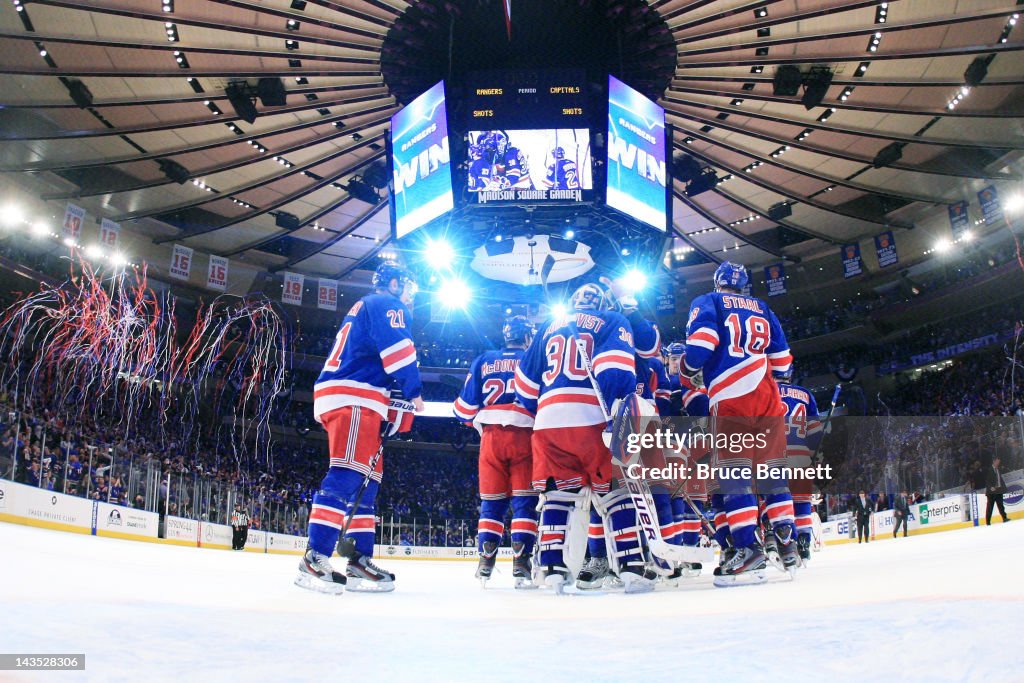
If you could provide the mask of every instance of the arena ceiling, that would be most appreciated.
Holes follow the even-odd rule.
[[[175,242],[265,268],[343,277],[389,246],[387,202],[356,198],[349,183],[382,158],[389,119],[418,87],[431,85],[448,30],[474,33],[476,17],[493,12],[479,45],[452,58],[489,66],[485,45],[500,45],[487,31],[504,31],[501,0],[99,0],[6,0],[0,8],[0,171],[29,175],[50,201],[71,199],[159,242]],[[677,180],[673,222],[679,244],[715,261],[730,257],[751,264],[801,258],[887,229],[912,229],[923,211],[967,197],[988,180],[1014,180],[1024,146],[1024,58],[1012,0],[512,0],[514,34],[529,35],[528,7],[599,10],[624,30],[610,67],[660,99],[675,130],[674,147],[718,174],[718,187],[690,197]],[[233,80],[281,77],[287,89],[286,105],[262,106],[253,124],[239,119],[224,92]],[[833,78],[822,102],[808,110],[797,96],[773,95],[773,75],[785,65],[829,68]],[[85,84],[94,100],[83,109],[71,98],[75,80]],[[965,71],[985,66],[981,84],[967,88]],[[547,25],[568,36],[574,26],[560,17]],[[785,202],[792,215],[769,219],[769,209]],[[299,219],[279,227],[281,212]]]

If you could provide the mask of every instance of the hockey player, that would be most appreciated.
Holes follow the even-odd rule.
[[[481,511],[478,527],[479,564],[475,576],[485,583],[491,577],[504,528],[504,519],[511,499],[513,513],[511,535],[513,554],[513,572],[516,588],[533,588],[531,559],[537,534],[537,492],[532,489],[531,437],[534,420],[532,414],[516,402],[513,383],[516,370],[535,333],[534,325],[524,316],[512,316],[503,325],[504,348],[499,351],[486,351],[474,361],[462,391],[453,406],[454,416],[465,422],[471,422],[480,433],[479,479]]]
[[[543,181],[545,188],[556,190],[580,189],[577,165],[574,161],[565,158],[564,148],[556,147],[553,151],[554,162],[548,166],[547,173]]]
[[[312,501],[309,519],[309,545],[300,564],[296,585],[325,593],[343,593],[348,578],[351,590],[391,591],[395,576],[372,563],[375,501],[384,467],[381,457],[371,473],[369,464],[382,445],[382,429],[398,430],[398,422],[389,420],[389,390],[396,385],[419,412],[423,410],[420,375],[409,325],[411,316],[407,306],[411,304],[417,287],[408,273],[394,262],[381,263],[371,281],[375,292],[359,300],[345,315],[334,345],[314,388],[314,417],[326,429],[331,465]],[[333,568],[330,561],[347,516],[352,515],[347,538],[354,542],[345,576]],[[358,490],[368,476],[369,482],[357,509],[351,509]]]
[[[810,391],[791,382],[793,372],[791,365],[788,371],[777,374],[780,396],[787,409],[787,445],[786,460],[789,467],[808,467],[812,465],[811,458],[823,435],[816,401]],[[795,518],[797,550],[802,561],[806,562],[811,557],[812,527],[812,496],[813,482],[807,478],[790,482]]]
[[[784,421],[786,411],[771,373],[788,371],[792,359],[781,327],[775,315],[763,301],[741,294],[749,278],[741,265],[723,262],[714,274],[714,291],[694,299],[688,318],[686,351],[680,371],[696,388],[706,383],[714,431],[728,436],[730,443],[745,436],[754,438],[755,446],[716,452],[716,466],[724,471],[736,473],[783,456],[785,452]],[[742,477],[722,476],[718,480],[735,552],[723,556],[717,585],[762,580],[766,560],[763,548],[756,538],[757,502],[751,481]],[[758,492],[765,494],[772,523],[780,527],[780,549],[796,540],[784,535],[784,526],[793,519],[793,507],[786,482],[762,482]]]
[[[602,398],[606,407],[636,391],[633,332],[623,315],[605,309],[605,293],[597,284],[586,284],[577,289],[571,297],[572,312],[548,321],[540,334],[536,336],[516,371],[515,390],[522,404],[536,415],[532,442],[534,459],[533,486],[544,495],[540,519],[539,561],[546,571],[545,583],[559,592],[570,577],[564,555],[570,518],[576,506],[585,503],[581,490],[588,486],[594,502],[606,516],[612,537],[611,547],[628,593],[653,589],[653,579],[646,573],[639,540],[636,511],[625,491],[611,491],[612,467],[611,455],[602,437],[609,417],[601,407]]]
[[[502,131],[493,131],[484,136],[482,144],[487,152],[492,168],[492,179],[500,184],[497,189],[534,189],[533,183],[530,175],[529,163],[524,153],[518,148],[511,145],[507,134]]]
[[[660,350],[660,333],[656,325],[646,319],[639,311],[638,302],[633,293],[625,290],[619,282],[603,277],[599,280],[605,288],[605,299],[609,307],[625,316],[630,325],[636,350],[634,359],[637,379],[636,393],[656,406],[657,395],[659,384],[658,370],[654,363],[658,363],[657,356]],[[592,506],[590,513],[588,540],[588,560],[577,575],[576,586],[582,590],[598,589],[605,585],[606,578],[616,585],[620,585],[608,562],[605,524],[600,506]],[[663,533],[671,536],[674,527],[668,493],[663,487],[651,491]],[[658,466],[655,462],[649,466]]]
[[[689,503],[682,494],[672,499],[672,511],[681,533],[681,544],[688,547],[698,547],[701,535],[701,518],[708,500],[708,481],[692,475],[684,484],[683,491],[689,499]],[[699,420],[709,416],[709,401],[706,389],[695,387],[688,378],[679,375],[680,403],[686,416]],[[680,575],[689,577],[698,576],[703,568],[700,562],[683,562],[680,568]],[[707,450],[686,449],[685,454],[688,466],[692,468],[696,462],[707,456]],[[726,547],[728,529],[727,525],[723,525],[722,531],[715,534],[722,548]],[[670,348],[678,353],[675,365],[677,369],[681,366],[686,348]]]
[[[491,161],[486,157],[484,148],[479,144],[474,144],[469,146],[470,163],[468,174],[468,191],[473,192],[486,191],[492,189],[492,170]]]

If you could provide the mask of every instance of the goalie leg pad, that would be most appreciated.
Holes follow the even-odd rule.
[[[607,558],[607,547],[605,531],[605,522],[596,505],[590,509],[590,515],[588,531],[588,550],[591,557],[596,558]]]
[[[504,530],[504,518],[510,502],[507,497],[486,499],[481,500],[481,512],[478,524],[478,550],[483,552],[485,542],[500,545]]]
[[[582,501],[582,496],[576,491],[556,491],[544,493],[540,514],[539,537],[539,563],[545,567],[566,567],[565,555],[571,515],[577,504]]]
[[[334,553],[349,507],[356,492],[363,482],[364,475],[352,469],[340,467],[331,467],[321,483],[320,489],[314,494],[309,519],[309,544],[315,551],[328,557]],[[361,511],[368,503],[371,509],[376,496],[379,484],[371,478],[360,505]],[[372,554],[373,517],[371,511],[370,541],[369,550],[364,542],[360,552]],[[355,528],[360,512],[349,530],[350,535],[357,530]],[[358,535],[353,540],[359,541]]]
[[[638,524],[636,510],[627,492],[620,489],[597,497],[594,504],[603,511],[610,538],[609,555],[613,565],[620,568],[628,564],[644,563],[640,539],[640,528]]]
[[[685,531],[683,523],[689,507],[685,499],[680,496],[672,499],[671,503],[673,519],[675,526],[675,534],[672,542],[676,545],[685,545]]]

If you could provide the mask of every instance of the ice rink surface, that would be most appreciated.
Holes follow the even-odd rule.
[[[717,590],[707,575],[688,581],[685,587],[641,595],[613,593],[557,597],[544,590],[514,592],[507,562],[486,591],[474,580],[472,562],[380,561],[398,575],[394,594],[311,594],[292,585],[298,556],[237,553],[99,538],[0,523],[0,652],[86,653],[85,673],[0,674],[0,680],[265,681],[550,681],[861,681],[881,674],[894,680],[933,681],[1023,680],[1018,618],[1024,605],[1024,522],[870,543],[827,547],[793,583],[769,569],[772,584]]]

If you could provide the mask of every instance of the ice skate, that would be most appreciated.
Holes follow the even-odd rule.
[[[775,539],[780,560],[783,566],[783,570],[789,573],[793,576],[796,570],[800,565],[800,557],[798,551],[797,543],[793,537],[792,532],[792,527],[788,525],[782,525],[775,529],[771,535]]]
[[[349,590],[359,592],[390,592],[394,590],[394,574],[375,565],[368,556],[355,552],[353,556],[349,558],[349,562],[346,572]]]
[[[491,577],[495,566],[497,551],[497,543],[493,542],[485,542],[479,557],[479,562],[474,577],[481,581],[481,586],[486,588],[487,583]]]
[[[713,575],[717,577],[722,575],[722,567],[728,562],[729,562],[736,552],[736,547],[728,546],[722,549],[720,555],[720,565],[713,570]]]
[[[719,566],[720,571],[714,579],[714,584],[719,587],[727,587],[739,585],[751,585],[764,582],[767,562],[765,554],[761,545],[756,542],[750,546],[736,549],[734,553]]]
[[[522,543],[513,543],[513,577],[515,581],[515,588],[519,590],[526,590],[535,589],[539,587],[533,580],[533,569],[530,554],[525,552],[525,549]]]
[[[317,592],[338,595],[344,592],[347,580],[345,576],[333,568],[327,555],[320,554],[308,547],[299,565],[299,572],[294,582],[297,586]]]
[[[560,595],[564,594],[564,586],[570,582],[569,570],[563,565],[551,565],[545,568],[544,575],[544,582],[546,586],[552,588],[556,595]]]
[[[798,554],[801,560],[801,565],[805,567],[807,563],[811,558],[811,536],[808,534],[798,536],[797,541],[797,546]]]
[[[702,563],[698,562],[682,562],[680,566],[681,574],[683,578],[693,578],[699,576],[702,571]]]
[[[625,588],[625,593],[629,594],[644,593],[653,591],[655,587],[657,576],[655,572],[647,568],[642,564],[628,564],[622,570],[619,576],[623,583]]]
[[[581,569],[576,578],[576,587],[581,590],[594,590],[602,588],[606,577],[608,577],[610,572],[607,558],[601,557],[591,557]]]

